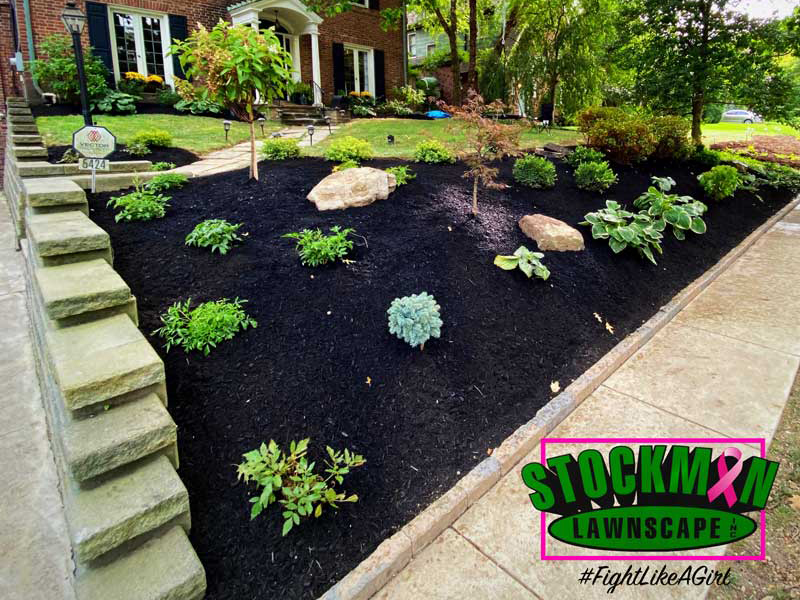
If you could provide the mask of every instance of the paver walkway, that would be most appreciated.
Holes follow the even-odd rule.
[[[589,397],[547,437],[763,437],[772,439],[800,363],[800,212],[795,209],[776,225]],[[519,472],[524,464],[540,459],[538,448],[516,466],[374,597],[382,600],[441,599],[536,599],[609,598],[605,586],[578,585],[579,574],[585,569],[603,564],[626,567],[628,562],[579,561],[539,561],[539,514],[532,508]],[[703,598],[708,588],[683,585],[672,587],[619,587],[612,597],[622,599]],[[780,551],[780,543],[767,537],[767,554]],[[678,570],[689,562],[675,561],[669,567]],[[661,563],[640,563],[657,569]],[[712,562],[694,562],[713,568]],[[561,445],[558,454],[570,451]]]
[[[16,251],[13,229],[5,198],[0,192],[0,334],[2,341],[0,348],[0,499],[0,598],[7,600],[72,600],[74,596],[69,580],[72,567],[70,559],[71,552],[58,485],[56,469],[48,437],[46,421],[35,370],[25,292],[22,254]]]

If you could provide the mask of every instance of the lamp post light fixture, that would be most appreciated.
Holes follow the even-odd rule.
[[[263,117],[259,117],[258,120],[262,133],[262,137],[264,137],[265,133],[264,131],[265,123],[266,119]]]
[[[331,128],[331,118],[330,116],[326,116],[325,115],[324,120],[329,130],[329,134],[331,134],[332,133]]]
[[[86,15],[76,6],[75,2],[67,2],[67,3],[61,14],[61,19],[72,38],[80,90],[80,95],[84,124],[91,127],[93,124],[89,109],[87,85],[84,67],[83,52],[81,42],[81,35],[87,20]]]
[[[225,136],[226,142],[228,142],[229,130],[230,132],[231,126],[231,121],[229,120],[224,120],[223,123],[224,130],[225,132]]]
[[[390,135],[392,134],[388,135],[387,136],[387,142],[389,145],[393,145],[395,143],[395,139],[394,135]]]
[[[309,145],[312,146],[313,142],[314,126],[310,124],[307,127],[307,131],[309,135],[310,141]]]

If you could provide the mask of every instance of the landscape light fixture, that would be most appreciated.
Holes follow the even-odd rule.
[[[231,121],[229,120],[224,120],[223,123],[224,130],[225,132],[225,136],[226,142],[228,142],[228,138],[229,132],[231,128]]]
[[[330,116],[326,116],[325,115],[324,120],[329,130],[329,134],[332,133],[331,128],[331,120]]]
[[[80,95],[84,125],[89,126],[93,125],[89,109],[87,86],[86,77],[84,68],[83,51],[80,38],[87,21],[86,15],[76,6],[75,2],[68,2],[62,12],[61,19],[66,29],[72,38],[80,90]]]
[[[387,135],[387,142],[389,145],[393,145],[395,142],[395,138],[394,136],[390,134],[391,135]]]
[[[261,128],[262,133],[262,137],[264,137],[265,133],[264,131],[265,123],[266,119],[263,117],[259,117],[258,120],[258,122]]]
[[[280,132],[273,132],[271,135],[272,138],[280,138],[282,137]]]
[[[307,130],[310,140],[309,145],[311,146],[313,145],[313,141],[314,127],[311,123],[307,126]]]

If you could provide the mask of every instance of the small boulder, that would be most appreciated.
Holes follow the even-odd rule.
[[[360,167],[342,170],[327,176],[314,187],[306,198],[315,204],[320,211],[342,209],[368,205],[380,199],[386,199],[396,187],[396,179],[394,175],[379,169],[368,167]]]
[[[584,250],[584,242],[582,234],[574,228],[561,221],[542,214],[535,214],[522,217],[518,223],[524,234],[536,242],[540,251],[579,251]]]

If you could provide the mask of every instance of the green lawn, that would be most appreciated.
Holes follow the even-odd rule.
[[[95,123],[106,127],[116,136],[118,142],[124,143],[137,132],[148,129],[159,129],[167,131],[172,135],[174,146],[184,148],[198,154],[208,153],[249,139],[249,128],[247,124],[234,121],[229,134],[229,142],[226,144],[222,118],[204,117],[189,115],[144,114],[140,115],[116,116],[95,115],[94,119]],[[82,116],[57,116],[55,117],[40,117],[35,120],[46,145],[68,145],[72,143],[72,133],[82,126]],[[281,129],[280,123],[267,121],[265,125],[265,134]],[[258,126],[256,130],[260,138],[261,132]]]
[[[791,135],[800,138],[800,131],[789,126],[773,122],[767,122],[763,123],[749,124],[730,123],[702,124],[703,137],[706,145],[724,141],[746,141],[756,135]]]

